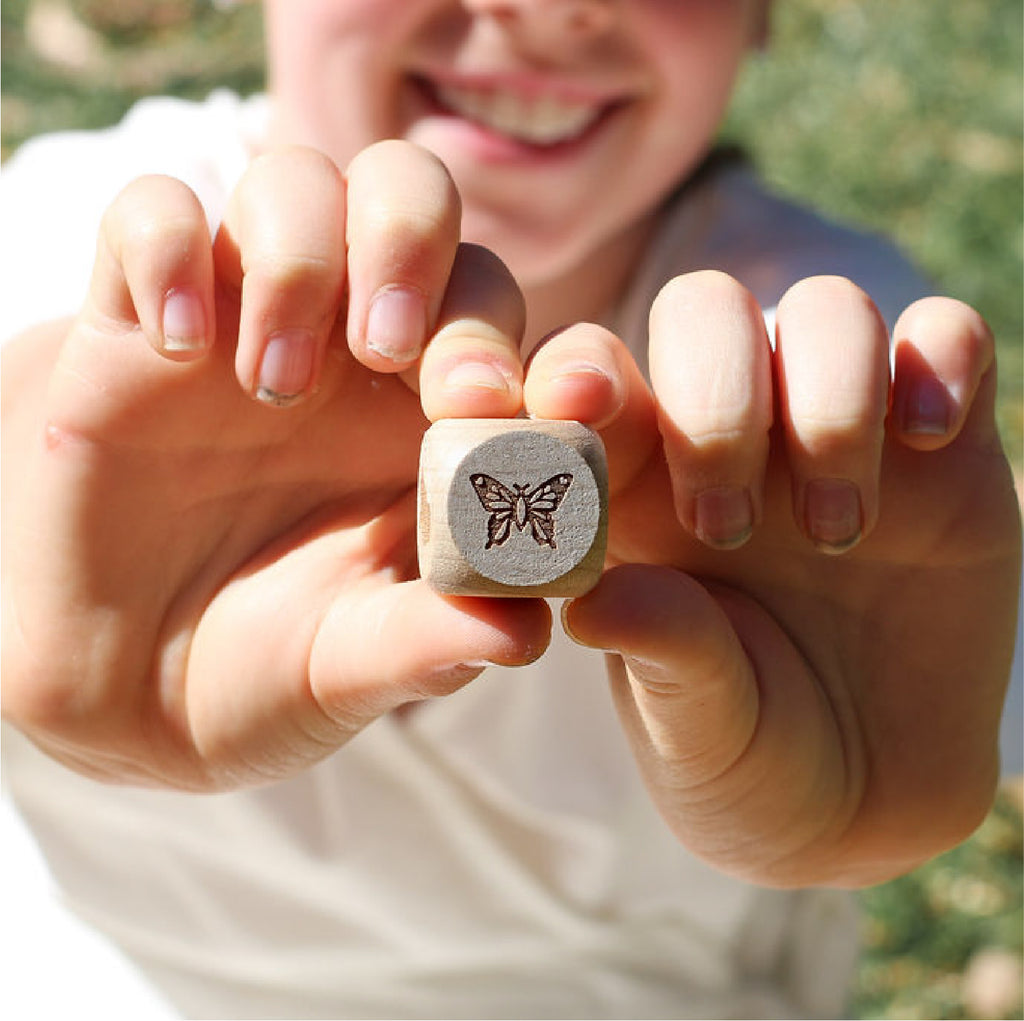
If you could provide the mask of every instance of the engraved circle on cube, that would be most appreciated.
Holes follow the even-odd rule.
[[[568,597],[583,594],[597,583],[603,570],[607,533],[607,469],[603,445],[597,434],[579,422],[523,419],[505,420],[441,420],[426,431],[421,449],[418,509],[418,550],[421,576],[438,591],[449,594],[472,595]]]
[[[455,469],[448,498],[449,529],[461,553],[480,574],[502,584],[517,586],[546,584],[573,570],[593,545],[600,519],[600,496],[593,472],[578,452],[558,438],[535,431],[516,431],[497,435],[471,450]]]

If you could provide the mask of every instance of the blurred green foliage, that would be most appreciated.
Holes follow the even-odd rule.
[[[971,970],[994,952],[1020,975],[1024,926],[1024,873],[1022,869],[1022,826],[1019,795],[1007,788],[1000,795],[992,812],[970,840],[905,876],[861,893],[865,917],[865,947],[852,995],[851,1017],[936,1019],[981,1017],[1016,1018],[1024,1017],[1020,986],[1008,982],[1002,1011],[976,1012],[986,994],[998,1001],[992,978],[972,977]],[[982,979],[982,994],[972,988]]]
[[[776,0],[770,50],[750,61],[723,133],[744,146],[772,185],[848,222],[886,233],[900,243],[942,291],[977,306],[995,329],[1001,362],[999,420],[1019,476],[1024,449],[1024,322],[1021,285],[1024,278],[1024,195],[1022,159],[1024,5],[1018,0],[900,0]],[[69,127],[97,127],[115,122],[137,98],[157,92],[197,98],[222,85],[246,94],[263,86],[262,39],[258,4],[220,8],[207,0],[0,0],[0,132],[4,156],[32,134]],[[867,941],[851,1004],[851,1017],[908,1018],[1023,1017],[1019,986],[996,1013],[980,1014],[970,995],[970,974],[989,951],[1002,955],[1019,974],[1022,949],[1022,830],[1020,789],[1008,787],[974,838],[907,876],[863,893]]]
[[[1022,156],[1024,6],[1017,0],[958,0],[954,3],[910,0],[777,0],[769,55],[748,65],[726,132],[748,146],[765,176],[778,188],[848,221],[882,232],[896,240],[936,284],[936,290],[965,300],[985,314],[997,337],[1001,362],[1000,422],[1007,447],[1020,474],[1024,423],[1022,286],[1024,263]]]
[[[156,93],[201,98],[217,87],[227,87],[247,95],[263,86],[262,29],[257,3],[222,10],[208,0],[26,0],[1,0],[0,5],[0,94],[2,101],[0,136],[4,157],[31,135],[66,128],[96,128],[117,122],[137,98]]]

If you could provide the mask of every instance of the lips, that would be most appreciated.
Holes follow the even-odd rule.
[[[418,84],[441,110],[475,124],[488,131],[517,143],[541,147],[555,147],[579,139],[597,124],[616,104],[594,98],[576,98],[540,88],[517,88],[495,82],[487,84],[443,82],[420,78]]]
[[[498,89],[469,88],[441,85],[435,89],[435,97],[446,108],[493,131],[523,142],[536,145],[554,145],[577,138],[596,122],[603,109],[587,103],[570,102],[550,95],[529,97]]]

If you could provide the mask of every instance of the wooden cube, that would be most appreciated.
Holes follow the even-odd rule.
[[[443,419],[426,432],[419,457],[418,548],[421,575],[439,592],[464,595],[569,597],[582,594],[594,586],[602,573],[607,539],[607,469],[604,448],[598,434],[578,422],[543,420]]]

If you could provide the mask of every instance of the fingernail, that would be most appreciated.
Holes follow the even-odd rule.
[[[256,393],[259,400],[277,406],[286,406],[294,403],[304,395],[309,387],[313,372],[316,348],[314,334],[306,328],[294,328],[275,333],[268,339],[261,363]]]
[[[567,637],[575,643],[580,645],[584,644],[573,631],[569,619],[569,611],[573,601],[572,599],[565,599],[561,605],[560,610],[560,619],[563,630]]]
[[[426,302],[422,293],[411,288],[390,285],[378,291],[372,300],[367,316],[366,331],[366,345],[373,352],[398,364],[415,360],[422,350],[426,338],[427,320]]]
[[[571,363],[561,366],[559,371],[550,377],[552,382],[560,383],[564,381],[572,384],[584,379],[588,381],[598,378],[612,385],[613,381],[604,367],[591,362],[580,361]]]
[[[587,361],[576,361],[564,365],[548,379],[548,386],[557,392],[557,400],[570,402],[575,411],[575,417],[583,416],[591,426],[609,421],[622,409],[626,398],[625,388],[614,374],[603,366]]]
[[[810,538],[822,552],[839,554],[851,548],[861,539],[863,527],[863,511],[858,487],[850,481],[841,479],[815,479],[808,483],[805,489],[804,502],[805,527]]]
[[[171,290],[165,298],[162,316],[163,346],[166,351],[180,353],[201,351],[206,345],[206,321],[203,305],[197,294],[189,290]]]
[[[483,389],[501,393],[511,392],[511,379],[498,366],[489,362],[471,361],[458,364],[445,375],[445,388],[449,390]]]
[[[754,515],[752,499],[749,491],[741,487],[723,486],[705,490],[698,494],[695,501],[695,530],[699,539],[710,547],[724,550],[738,548],[749,539],[753,531]]]
[[[484,661],[466,662],[441,665],[430,670],[423,679],[423,683],[431,687],[450,684],[459,685],[466,683],[476,678],[487,667],[495,665]]]
[[[947,388],[935,378],[925,378],[917,382],[909,391],[902,410],[902,427],[905,432],[927,435],[943,435],[949,430],[951,419],[951,396]]]
[[[569,610],[576,600],[571,598],[563,601],[560,611],[560,617],[563,630],[566,636],[574,643],[588,649],[609,654],[621,655],[620,650],[600,646],[583,640],[572,628],[569,618]]]

